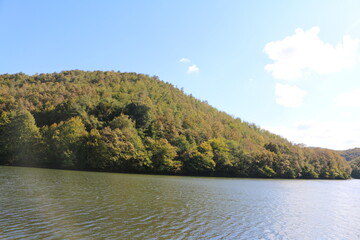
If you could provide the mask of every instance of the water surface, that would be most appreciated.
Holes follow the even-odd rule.
[[[0,238],[11,239],[191,239],[360,239],[360,180],[279,180],[257,179],[215,178],[141,175],[54,170],[0,166]]]

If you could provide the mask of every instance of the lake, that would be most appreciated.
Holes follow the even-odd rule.
[[[360,180],[282,180],[163,176],[55,170],[0,166],[0,239],[187,239],[360,239]]]

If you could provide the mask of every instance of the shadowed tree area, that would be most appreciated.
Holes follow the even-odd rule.
[[[136,73],[104,72],[100,71],[90,72],[76,70],[50,74],[40,74],[29,76],[21,73],[0,75],[0,163],[6,165],[20,165],[70,169],[169,174],[244,177],[254,177],[346,179],[350,177],[351,169],[349,164],[335,151],[317,148],[306,148],[292,143],[255,125],[236,119],[185,93],[170,84],[162,82],[158,78]],[[351,165],[356,170],[356,162]]]

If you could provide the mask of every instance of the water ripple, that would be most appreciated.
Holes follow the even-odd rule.
[[[341,181],[264,180],[250,179],[226,179],[156,176],[64,171],[40,169],[0,167],[0,239],[7,239],[305,239],[360,239],[360,204],[360,180]]]

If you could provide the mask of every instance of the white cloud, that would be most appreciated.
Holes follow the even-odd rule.
[[[342,94],[336,97],[335,100],[336,105],[340,107],[360,107],[360,88],[353,90]]]
[[[195,64],[188,67],[188,73],[198,72],[199,71],[199,67]]]
[[[189,63],[190,61],[190,59],[186,58],[182,58],[178,61],[181,63]]]
[[[303,98],[306,94],[306,92],[296,86],[293,86],[285,84],[281,84],[277,83],[276,86],[275,92],[276,96],[276,103],[280,105],[282,105],[286,107],[298,107],[302,105]]]
[[[272,72],[273,77],[278,79],[291,80],[303,76],[304,70],[311,70],[319,74],[326,74],[340,71],[342,69],[354,66],[358,60],[358,56],[357,54],[360,41],[359,39],[353,39],[348,35],[343,37],[343,41],[335,46],[323,42],[318,36],[320,29],[319,27],[314,27],[307,31],[300,28],[296,30],[294,35],[286,37],[282,40],[267,43],[264,50],[270,59],[274,60],[274,63],[265,65],[265,70]]]
[[[284,126],[280,126],[264,127],[266,129],[274,133],[282,136],[295,143],[303,143],[308,146],[315,147],[320,147],[338,150],[342,150],[347,149],[358,147],[360,146],[360,125],[356,122],[347,122],[347,123],[332,121],[303,121],[295,124],[295,126],[288,127]]]

